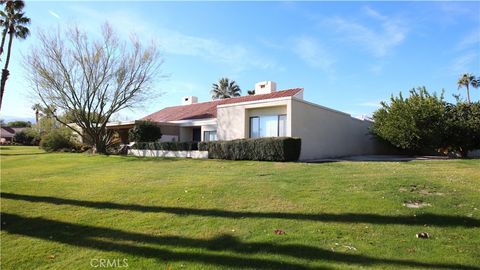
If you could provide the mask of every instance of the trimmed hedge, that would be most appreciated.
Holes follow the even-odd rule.
[[[147,150],[156,150],[177,151],[185,151],[198,150],[198,142],[137,142],[131,147],[132,149]]]
[[[301,138],[281,137],[272,137],[270,138],[241,139],[226,141],[200,142],[198,148],[203,151],[208,151],[209,155],[209,158],[216,159],[239,160],[279,161],[296,161],[299,157],[301,149]]]

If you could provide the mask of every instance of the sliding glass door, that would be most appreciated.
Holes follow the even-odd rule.
[[[267,116],[258,116],[250,117],[250,138],[269,137],[286,136],[286,115],[269,115]]]

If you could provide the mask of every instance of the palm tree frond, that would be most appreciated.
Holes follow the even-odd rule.
[[[223,77],[219,79],[217,83],[213,83],[212,85],[211,96],[212,94],[212,99],[222,99],[227,98],[236,97],[241,95],[241,91],[239,86],[236,83],[236,82],[225,77]]]
[[[17,38],[24,39],[29,36],[30,32],[29,29],[23,26],[17,25],[16,28],[15,35]]]

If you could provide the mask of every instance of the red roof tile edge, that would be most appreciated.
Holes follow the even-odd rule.
[[[140,120],[148,120],[158,122],[163,122],[196,119],[201,119],[216,118],[217,114],[217,106],[220,105],[254,101],[261,100],[265,100],[277,98],[294,96],[303,90],[303,88],[295,88],[291,89],[281,90],[266,94],[254,95],[237,97],[225,99],[220,99],[206,102],[196,103],[188,105],[183,105],[168,107],[146,116]]]

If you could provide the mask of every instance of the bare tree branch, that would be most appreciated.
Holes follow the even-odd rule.
[[[111,133],[107,131],[106,126],[111,117],[123,109],[136,107],[142,103],[149,97],[156,94],[152,88],[156,80],[160,78],[160,67],[163,63],[155,44],[145,47],[137,38],[132,37],[129,42],[121,42],[109,25],[105,24],[102,28],[101,38],[93,41],[88,34],[76,27],[51,33],[41,32],[38,37],[39,41],[25,58],[28,78],[35,94],[44,106],[58,108],[53,115],[61,123],[67,126],[92,144],[98,153],[105,153],[111,138]],[[82,128],[80,132],[61,119],[60,115],[69,112],[75,120],[76,124]]]

